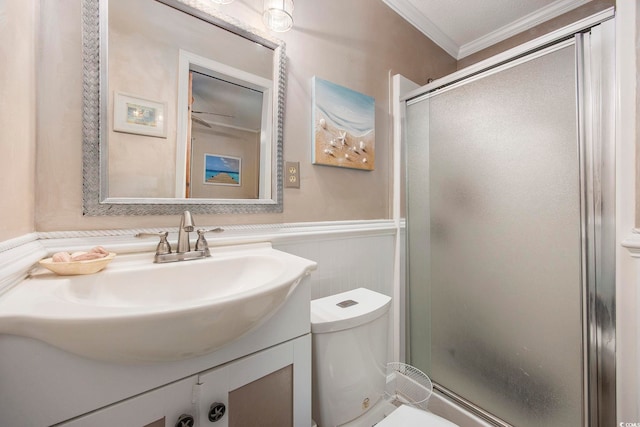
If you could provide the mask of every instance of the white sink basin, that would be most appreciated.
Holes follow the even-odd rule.
[[[36,338],[70,352],[93,359],[113,362],[138,363],[180,360],[208,353],[254,329],[273,315],[285,302],[302,278],[316,268],[316,263],[272,248],[269,243],[212,248],[212,256],[206,259],[163,264],[152,264],[153,254],[119,255],[103,272],[85,276],[58,276],[48,272],[37,273],[0,298],[0,332]]]

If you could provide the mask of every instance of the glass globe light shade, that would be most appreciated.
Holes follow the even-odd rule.
[[[293,11],[293,0],[264,0],[263,22],[268,28],[276,32],[285,32],[291,29],[293,25],[293,19],[292,15]]]

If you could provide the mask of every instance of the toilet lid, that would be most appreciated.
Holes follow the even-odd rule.
[[[418,409],[406,405],[402,405],[397,409],[395,410],[388,416],[376,425],[376,427],[458,427],[457,425],[432,413]]]

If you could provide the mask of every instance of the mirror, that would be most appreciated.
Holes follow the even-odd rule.
[[[192,0],[135,0],[124,2],[101,0],[83,0],[83,60],[84,64],[83,159],[83,206],[85,215],[143,215],[178,214],[187,208],[195,213],[255,213],[282,212],[282,130],[285,76],[284,43],[221,14],[215,6]]]

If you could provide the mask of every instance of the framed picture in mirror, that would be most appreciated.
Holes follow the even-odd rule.
[[[167,132],[165,122],[165,118],[167,106],[165,102],[160,102],[133,96],[118,92],[114,92],[114,116],[113,123],[114,131],[157,137],[166,138]]]
[[[241,186],[241,168],[242,160],[238,157],[226,156],[214,154],[205,154],[205,165],[204,184],[220,185],[237,186]]]

